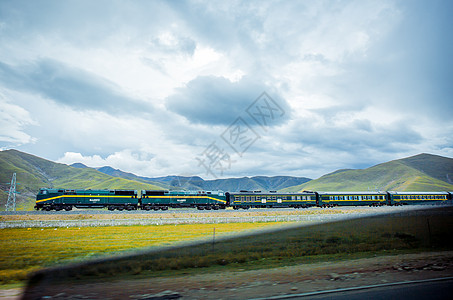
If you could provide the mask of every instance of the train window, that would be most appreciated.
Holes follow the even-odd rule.
[[[276,200],[276,196],[272,196],[272,200],[275,201]]]
[[[329,200],[333,200],[333,196],[329,196]]]
[[[337,200],[338,200],[338,196],[335,196],[334,199]]]
[[[296,196],[292,196],[292,200],[296,200]]]
[[[301,196],[303,197],[299,196],[298,195],[298,200],[302,200],[300,199],[305,200],[306,200],[306,196]]]
[[[362,201],[360,200],[362,200],[362,196],[358,196],[358,200]]]
[[[259,201],[260,201],[261,197],[260,196],[256,196],[256,200]]]
[[[311,196],[307,196],[307,200],[311,200]]]
[[[373,194],[372,199],[373,200],[375,200],[375,196]]]

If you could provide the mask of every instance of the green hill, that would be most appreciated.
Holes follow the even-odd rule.
[[[453,176],[453,159],[429,154],[422,154],[411,157],[392,161],[374,166],[366,169],[352,170],[339,170],[316,179],[301,185],[294,186],[282,190],[293,192],[304,190],[329,191],[365,191],[370,190],[419,191],[453,191],[453,186],[450,180]]]
[[[39,188],[44,187],[80,189],[134,189],[138,190],[145,189],[161,189],[161,187],[151,184],[110,176],[91,168],[81,169],[68,166],[64,164],[55,163],[38,157],[15,150],[0,151],[0,210],[4,210],[8,195],[9,185],[13,172],[17,173],[17,189],[19,193],[16,204],[18,210],[26,210],[33,209],[34,203],[34,198]]]

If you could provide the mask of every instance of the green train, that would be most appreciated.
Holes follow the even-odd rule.
[[[74,190],[41,188],[37,195],[35,209],[48,211],[53,210],[70,210],[74,208],[106,208],[110,210],[166,210],[170,208],[196,208],[200,210],[216,210],[231,207],[235,209],[264,208],[300,208],[346,206],[371,206],[394,205],[434,204],[451,204],[453,200],[453,192],[327,192],[305,191],[298,193],[284,193],[273,191],[266,192],[256,191],[225,192],[219,191],[214,192],[206,191],[179,191],[157,190],[142,190],[139,197],[137,191],[133,190]]]
[[[236,192],[228,193],[229,197],[228,201],[230,206],[234,209],[265,208],[283,207],[302,208],[306,208],[316,206],[318,206],[317,201],[317,196],[315,192],[311,192],[305,191],[301,193],[279,193],[275,191],[264,192],[258,191],[242,191],[235,193]]]
[[[93,190],[53,189],[41,188],[36,197],[36,202],[35,209],[39,211],[39,209],[48,211],[53,210],[59,211],[63,209],[67,211],[72,210],[73,207],[78,208],[107,208],[110,210],[136,210],[139,205],[139,199],[136,190]]]
[[[197,208],[200,210],[214,210],[225,209],[227,206],[227,196],[221,191],[214,192],[206,191],[166,191],[162,190],[156,191],[151,191],[141,190],[141,200],[140,205],[142,210],[160,210],[158,209],[166,210],[170,207],[175,208],[179,208],[188,207]]]

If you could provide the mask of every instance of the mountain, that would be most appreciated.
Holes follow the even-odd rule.
[[[453,159],[430,154],[419,154],[419,155],[383,163],[366,169],[352,170],[339,170],[316,179],[301,185],[291,187],[283,190],[292,192],[304,190],[329,191],[353,191],[382,190],[386,191],[390,190],[399,191],[453,191],[452,178],[453,180]]]
[[[124,172],[120,170],[105,166],[106,167],[97,168],[97,170],[111,176],[119,177],[147,183],[156,184],[164,187],[168,189],[205,190],[218,190],[229,191],[252,190],[261,190],[265,191],[270,190],[277,190],[301,184],[311,180],[311,179],[303,177],[279,176],[270,177],[262,176],[223,179],[209,180],[205,180],[198,176],[186,177],[188,176],[169,176],[152,178],[144,177],[140,177],[131,173]]]
[[[69,166],[76,168],[79,168],[84,169],[82,168],[87,168],[89,167],[81,163],[74,163]]]
[[[57,163],[15,150],[8,150],[4,151],[0,151],[0,209],[4,210],[8,195],[9,185],[13,172],[17,173],[17,189],[20,194],[17,198],[16,207],[19,209],[32,209],[34,205],[34,199],[39,188],[44,187],[80,189],[134,189],[138,190],[145,189],[163,189],[159,186],[142,182],[110,176],[91,168],[85,167],[80,168],[82,164],[75,165],[78,167],[73,167],[63,164]]]

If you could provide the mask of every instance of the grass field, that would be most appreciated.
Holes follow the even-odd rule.
[[[115,257],[105,261],[95,261],[67,268],[61,268],[37,273],[30,282],[29,289],[38,290],[45,286],[56,284],[68,285],[75,280],[79,281],[108,280],[105,278],[146,278],[164,276],[175,276],[175,274],[195,274],[203,272],[244,269],[263,269],[322,261],[332,261],[379,255],[409,253],[424,251],[441,251],[453,249],[453,207],[440,207],[442,208],[401,212],[394,214],[307,226],[296,225],[273,230],[261,231],[252,235],[233,236],[227,239],[219,239],[215,244],[208,242],[177,247],[167,247],[164,252],[157,249],[131,256]]]
[[[208,224],[145,226],[88,227],[74,228],[58,228],[0,229],[0,283],[6,283],[25,280],[29,272],[45,267],[76,260],[80,260],[128,250],[134,250],[148,247],[173,244],[182,241],[204,238],[213,238],[214,228],[216,237],[227,234],[265,227],[282,225],[282,223],[232,223],[228,224]]]

